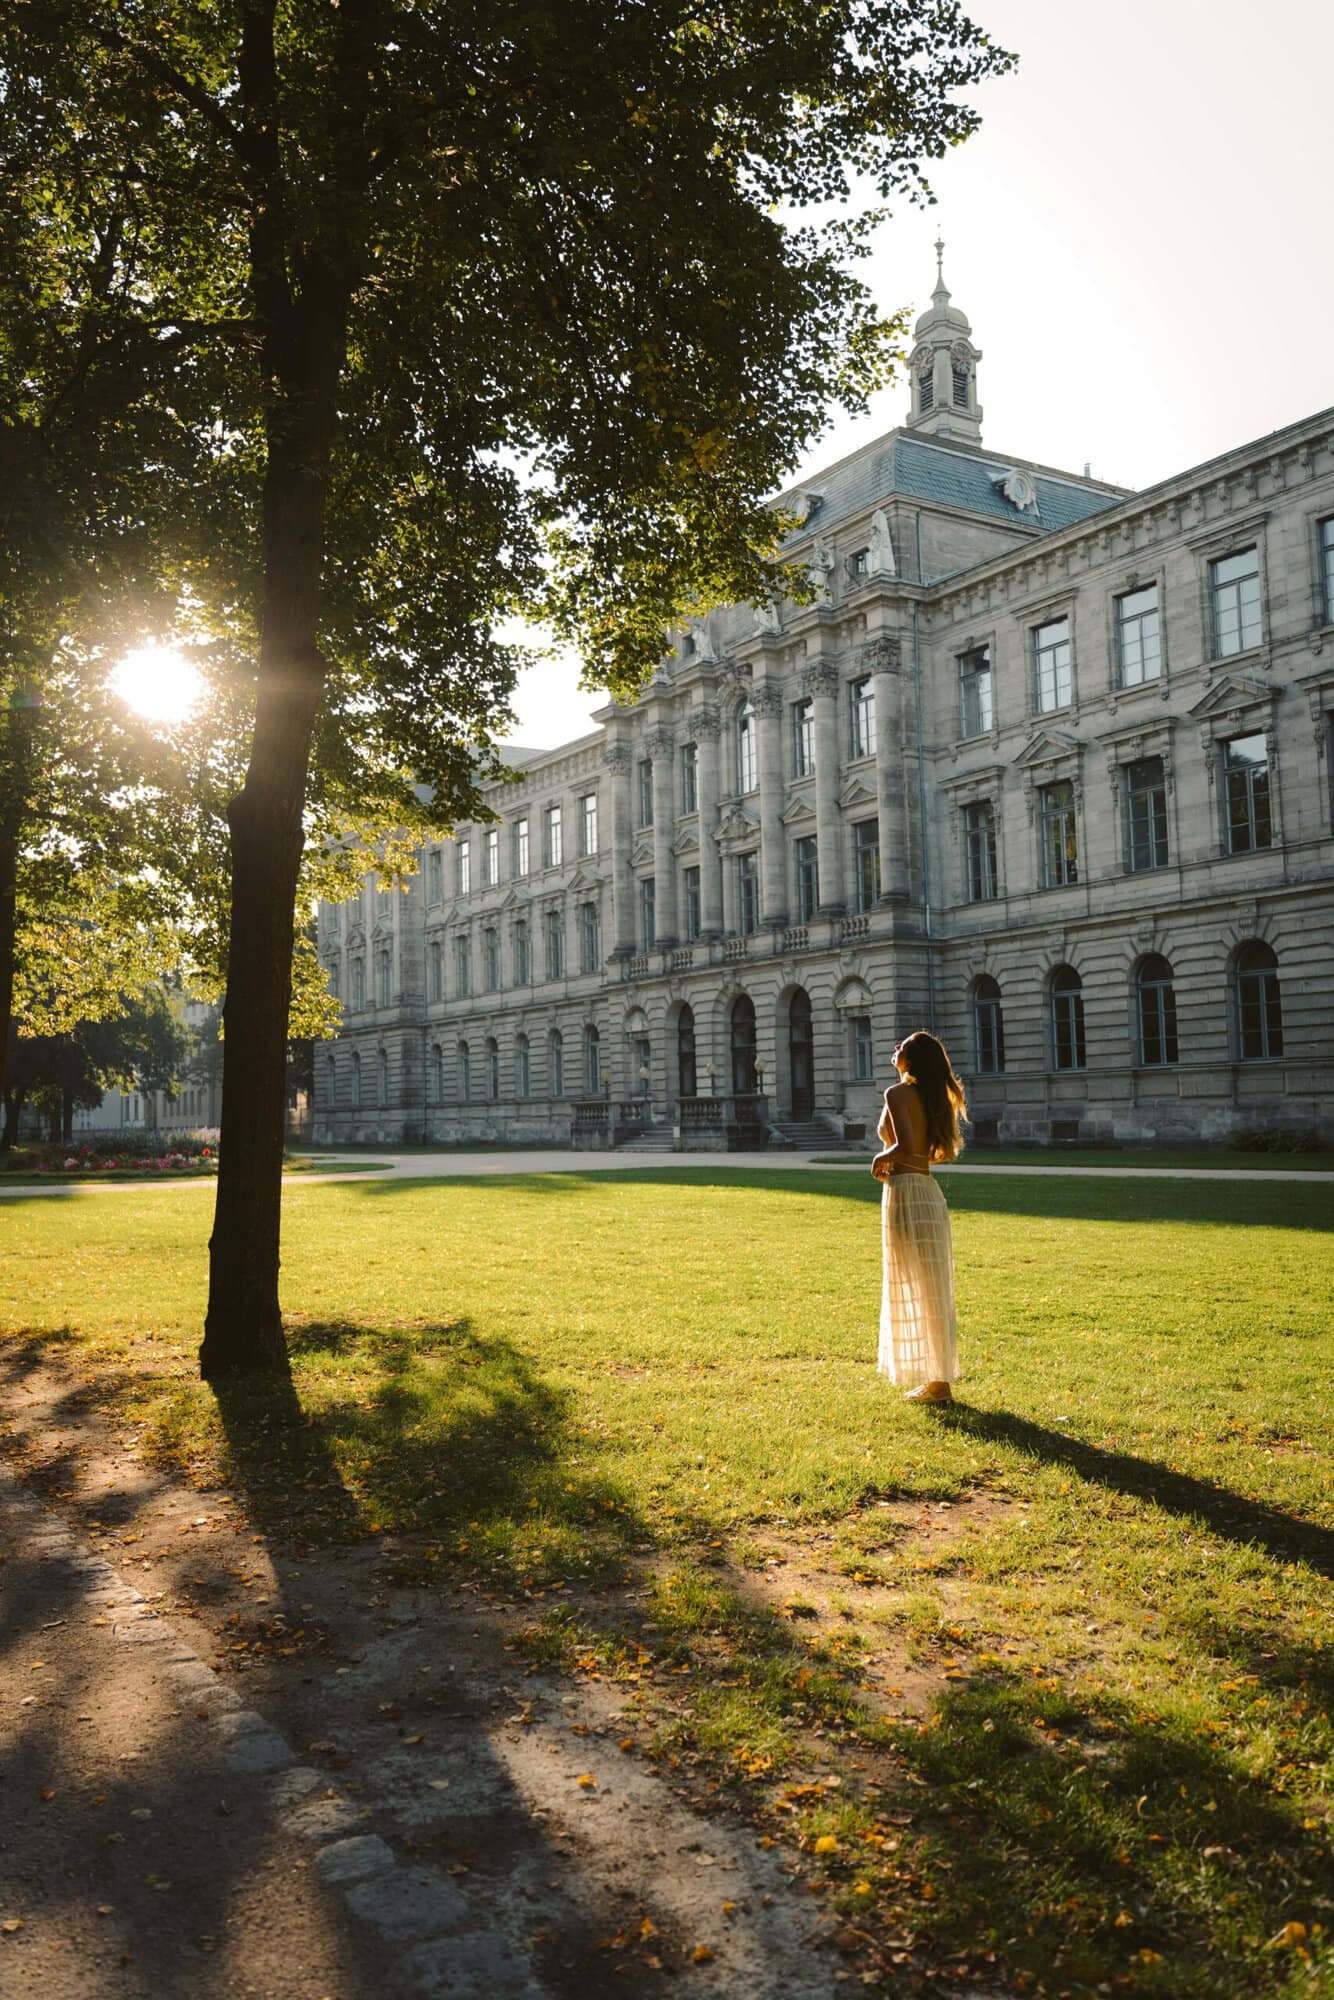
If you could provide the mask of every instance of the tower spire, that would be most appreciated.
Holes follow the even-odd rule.
[[[907,421],[909,428],[931,435],[980,443],[982,413],[977,400],[976,365],[981,356],[972,343],[970,324],[965,314],[953,304],[943,273],[944,239],[940,235],[935,241],[936,280],[930,308],[916,321],[915,346],[910,363],[914,397]]]

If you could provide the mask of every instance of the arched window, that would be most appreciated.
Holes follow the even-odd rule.
[[[432,1101],[437,1104],[443,1103],[445,1094],[444,1077],[444,1059],[443,1048],[438,1042],[431,1047],[431,1093]]]
[[[1276,1060],[1283,1055],[1283,1034],[1278,962],[1272,948],[1262,941],[1252,940],[1243,944],[1236,953],[1234,976],[1238,1053],[1242,1061]]]
[[[1142,1066],[1162,1066],[1176,1064],[1179,1058],[1177,1023],[1173,968],[1166,958],[1158,954],[1149,954],[1140,961],[1136,978],[1139,1061]]]
[[[730,1030],[732,1068],[732,1089],[734,1096],[755,1094],[758,1087],[756,1067],[756,1021],[754,1005],[750,998],[743,994],[736,999],[731,1009]]]
[[[921,413],[931,412],[934,402],[934,355],[927,355],[924,359],[917,378],[919,393],[919,409]]]
[[[472,1093],[471,1064],[469,1044],[465,1041],[458,1044],[457,1056],[458,1062],[458,1099],[463,1102],[470,1100]]]
[[[756,716],[752,705],[748,699],[738,714],[736,728],[737,789],[740,794],[753,793],[757,788],[757,761]]]
[[[351,1060],[352,1103],[354,1108],[360,1108],[362,1104],[362,1068],[360,1052],[354,1051]]]
[[[563,1097],[565,1090],[563,1037],[560,1030],[552,1030],[549,1037],[549,1095],[554,1098]]]
[[[951,365],[953,400],[956,407],[967,407],[969,400],[969,371],[967,362],[954,358]]]
[[[1060,1070],[1079,1070],[1086,1066],[1085,1030],[1081,977],[1071,966],[1063,965],[1053,972],[1049,987],[1053,1068]]]
[[[380,1109],[387,1108],[389,1095],[389,1060],[387,1052],[382,1049],[378,1052],[377,1065],[377,1102]]]
[[[597,1096],[600,1085],[600,1040],[598,1028],[592,1023],[585,1025],[583,1037],[584,1061],[584,1092],[587,1097]]]
[[[521,1032],[516,1038],[515,1053],[515,1093],[517,1098],[527,1100],[531,1095],[531,1055],[529,1037]]]
[[[993,976],[982,974],[973,981],[972,1000],[975,1069],[979,1074],[999,1074],[1005,1067],[1004,1033],[1001,988]]]
[[[677,1037],[678,1083],[678,1095],[683,1098],[694,1098],[697,1094],[697,1072],[695,1026],[693,1011],[689,1005],[683,1005],[678,1016]]]
[[[498,1043],[495,1037],[488,1037],[486,1041],[486,1086],[488,1102],[497,1102],[500,1095],[500,1064]]]

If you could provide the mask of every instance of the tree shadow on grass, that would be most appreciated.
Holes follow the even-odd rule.
[[[1224,1540],[1259,1550],[1278,1561],[1301,1561],[1326,1578],[1334,1578],[1334,1532],[1253,1501],[1212,1480],[1175,1471],[1157,1461],[1103,1449],[1002,1410],[983,1411],[958,1403],[936,1413],[939,1423],[979,1440],[1011,1446],[1041,1463],[1059,1466],[1093,1485],[1154,1504],[1169,1513],[1194,1520]]]
[[[946,1198],[955,1213],[979,1212],[1035,1219],[1116,1222],[1142,1226],[1158,1223],[1191,1223],[1217,1226],[1299,1228],[1323,1233],[1333,1229],[1328,1186],[1254,1181],[1198,1181],[1184,1174],[1179,1180],[1143,1181],[1107,1173],[1099,1177],[992,1175],[970,1179],[961,1172],[941,1179]],[[427,1179],[353,1182],[348,1185],[369,1200],[397,1195],[410,1190],[484,1188],[498,1196],[515,1192],[575,1200],[589,1187],[656,1187],[706,1191],[736,1189],[817,1196],[875,1206],[882,1200],[881,1187],[862,1169],[809,1171],[768,1166],[759,1159],[747,1166],[566,1170],[547,1174],[443,1175]]]
[[[1123,1990],[1181,2000],[1222,2000],[1285,1990],[1292,1956],[1266,1947],[1287,1920],[1309,1921],[1313,1897],[1330,1891],[1329,1864],[1322,1836],[1283,1780],[1255,1774],[1211,1729],[1233,1734],[1228,1724],[1144,1714],[1114,1695],[1077,1699],[1002,1670],[977,1673],[939,1697],[930,1727],[899,1738],[909,1769],[927,1788],[920,1820],[935,1897],[920,1911],[919,1932],[943,1952],[982,1943],[1012,1969],[1077,1992]]]

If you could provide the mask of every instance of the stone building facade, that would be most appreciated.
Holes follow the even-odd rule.
[[[942,1034],[968,1082],[977,1139],[1215,1139],[1252,1126],[1334,1133],[1334,415],[1327,411],[1138,493],[984,449],[972,331],[939,276],[931,307],[917,323],[907,422],[782,498],[801,521],[788,550],[814,586],[813,602],[727,608],[690,626],[633,706],[605,708],[596,731],[549,753],[522,756],[487,798],[495,817],[425,848],[407,892],[376,889],[319,913],[319,949],[344,1010],[343,1034],[316,1052],[315,1138],[608,1144],[653,1129],[689,1147],[873,1127],[895,1040],[922,1024]]]

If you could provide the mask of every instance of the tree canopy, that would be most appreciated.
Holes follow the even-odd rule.
[[[959,94],[1010,61],[948,0],[383,0],[33,0],[0,23],[5,158],[26,216],[42,213],[87,282],[91,241],[110,269],[128,366],[162,435],[153,462],[172,494],[174,581],[244,656],[252,719],[244,779],[228,803],[231,883],[222,1156],[204,1370],[285,1366],[277,1297],[279,1176],[294,910],[314,802],[336,798],[405,827],[477,811],[517,664],[497,630],[514,611],[547,616],[582,652],[592,679],[628,696],[659,657],[668,623],[711,602],[772,596],[780,524],[764,502],[835,403],[859,409],[894,357],[899,325],[872,300],[854,268],[882,204],[924,193],[923,167],[977,122]],[[94,199],[118,219],[93,237],[80,217]]]

